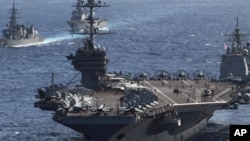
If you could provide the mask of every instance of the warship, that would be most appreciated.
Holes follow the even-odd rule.
[[[72,11],[72,15],[70,20],[66,22],[68,23],[70,27],[72,32],[89,32],[90,27],[89,26],[89,15],[86,9],[81,6],[84,5],[84,1],[80,0],[77,0],[76,5],[74,5],[75,9]],[[103,29],[107,27],[107,19],[104,19],[94,18],[94,24],[93,24],[95,29]],[[93,12],[92,16],[94,14]]]
[[[11,15],[10,18],[9,24],[7,24],[6,29],[2,30],[3,37],[0,40],[0,47],[18,47],[32,45],[40,43],[44,41],[44,38],[39,36],[38,32],[32,24],[30,27],[28,27],[24,25],[17,24],[17,10],[15,7],[15,2],[13,2],[13,6],[10,10]]]
[[[117,73],[108,73],[107,67],[109,60],[106,53],[106,49],[94,43],[94,34],[100,34],[94,28],[93,9],[110,6],[99,1],[92,0],[88,0],[80,7],[88,8],[90,13],[89,20],[90,32],[85,32],[90,36],[84,40],[84,45],[76,50],[75,54],[71,54],[65,57],[71,62],[75,69],[81,73],[81,79],[80,84],[72,88],[59,84],[54,84],[54,78],[52,74],[52,82],[51,86],[44,88],[39,88],[36,97],[40,100],[35,103],[35,107],[39,107],[42,109],[56,110],[52,118],[56,122],[82,133],[85,140],[98,141],[183,141],[190,138],[206,127],[208,120],[213,114],[215,110],[231,108],[233,106],[237,109],[237,105],[230,105],[233,96],[239,89],[238,84],[231,81],[221,81],[214,79],[208,79],[207,73],[203,70],[195,71],[192,76],[186,70],[179,70],[172,75],[165,70],[161,70],[152,76],[146,71],[137,72],[134,77],[130,74],[125,75],[121,72]]]
[[[238,84],[238,86],[244,87],[244,85],[250,81],[250,73],[249,68],[250,70],[250,53],[249,55],[250,47],[250,43],[246,43],[246,45],[242,45],[243,37],[247,35],[240,32],[240,30],[238,20],[238,16],[236,19],[236,28],[235,28],[233,33],[231,34],[225,34],[230,36],[229,40],[231,44],[231,47],[228,47],[225,43],[224,46],[225,51],[226,49],[226,54],[222,55],[221,61],[220,72],[220,80],[223,81],[233,81]],[[250,102],[250,88],[246,87],[246,88],[242,89],[235,95],[235,99],[240,103],[245,104],[249,104]]]

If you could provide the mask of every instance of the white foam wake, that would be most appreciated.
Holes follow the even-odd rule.
[[[76,39],[79,38],[83,38],[83,36],[81,35],[73,35],[68,33],[64,33],[66,34],[58,35],[53,37],[49,37],[45,38],[43,42],[34,43],[23,45],[13,46],[11,47],[17,48],[21,47],[25,47],[38,46],[45,45],[53,43],[60,43],[61,41],[70,40]]]

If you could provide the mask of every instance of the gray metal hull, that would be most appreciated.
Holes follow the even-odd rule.
[[[82,21],[67,21],[67,22],[71,28],[72,31],[77,32],[89,31],[89,22],[88,20],[84,20]],[[105,19],[98,19],[93,21],[95,22],[94,24],[94,28],[102,29],[106,27],[107,27],[107,20]]]
[[[203,112],[186,112],[181,114],[183,118],[183,124],[178,127],[176,122],[166,120],[162,122],[157,122],[152,118],[147,119],[140,122],[137,122],[134,117],[119,118],[119,116],[111,117],[100,116],[92,117],[60,117],[54,116],[53,119],[58,122],[68,127],[84,134],[88,138],[92,141],[113,141],[117,140],[124,141],[183,141],[189,138],[198,133],[201,129],[206,127],[207,120],[211,117],[212,113],[208,113],[204,114]],[[105,118],[110,119],[105,121]]]
[[[233,75],[230,77],[238,77],[242,79],[242,81],[249,81],[249,70],[246,57],[240,54],[227,54],[222,56],[220,70],[220,79],[222,80],[229,77],[230,76],[229,74]]]
[[[27,39],[14,40],[2,39],[0,41],[0,47],[20,47],[34,45],[41,43],[45,40],[44,39],[43,37],[39,37],[39,36],[35,38],[32,37]]]

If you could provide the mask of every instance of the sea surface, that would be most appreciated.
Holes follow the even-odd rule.
[[[190,73],[200,69],[204,69],[211,78],[218,78],[219,74],[220,60],[221,55],[225,53],[223,46],[224,42],[229,46],[228,37],[223,35],[232,32],[236,25],[236,17],[239,17],[239,24],[242,33],[250,33],[250,0],[244,0],[135,0],[107,0],[106,3],[111,4],[111,7],[99,9],[95,11],[96,16],[103,18],[107,18],[109,23],[108,28],[116,31],[116,34],[104,36],[95,36],[95,42],[106,48],[109,60],[108,68],[111,72],[120,70],[134,74],[142,70],[146,71],[153,74],[162,69],[166,70],[173,73],[180,69],[184,69]],[[66,22],[70,18],[72,10],[72,6],[77,0],[15,0],[19,15],[18,23],[28,25],[32,24],[37,28],[40,35],[46,38],[41,45],[16,48],[0,48],[0,141],[73,141],[80,140],[81,134],[74,131],[55,122],[51,118],[53,112],[45,111],[33,107],[33,103],[37,100],[33,97],[37,92],[37,88],[48,86],[51,82],[51,73],[55,72],[55,83],[67,83],[77,74],[70,62],[65,57],[76,50],[82,43],[84,36],[79,36],[68,34],[69,27]],[[228,129],[228,125],[233,124],[250,124],[250,105],[243,105],[237,110],[222,110],[216,111],[214,115],[210,120],[211,123],[221,123],[217,128],[209,127],[198,136],[196,140],[206,140],[209,136],[215,137],[210,141],[228,140],[228,130],[223,130],[217,133],[220,129],[224,128]],[[0,0],[0,29],[2,30],[9,21],[9,10],[12,6],[12,0]],[[248,35],[244,38],[250,42]]]

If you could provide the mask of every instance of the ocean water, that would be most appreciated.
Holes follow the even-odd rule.
[[[99,17],[107,18],[109,22],[109,29],[115,30],[116,34],[104,36],[99,36],[95,37],[95,42],[105,47],[110,60],[108,65],[109,71],[120,71],[134,73],[144,70],[153,74],[162,68],[172,73],[180,69],[184,69],[190,73],[203,68],[210,76],[215,78],[219,76],[220,56],[225,52],[223,48],[224,43],[229,44],[223,34],[232,32],[236,24],[236,17],[238,17],[242,33],[250,33],[250,4],[249,0],[239,0],[235,1],[229,0],[139,0],[105,0],[112,6],[108,8],[97,9],[95,14]],[[46,38],[44,43],[39,45],[19,48],[0,48],[0,140],[7,141],[72,141],[79,140],[81,135],[74,131],[54,122],[51,118],[53,112],[45,111],[33,107],[37,88],[50,85],[50,76],[53,71],[55,74],[55,83],[66,83],[77,74],[70,62],[64,56],[74,52],[82,41],[84,37],[68,34],[69,27],[65,22],[71,17],[72,6],[76,0],[15,0],[19,15],[18,23],[28,25],[33,24],[38,30],[40,34]],[[239,106],[239,110],[222,110],[216,111],[210,122],[215,123],[220,123],[224,128],[231,124],[250,124],[249,119],[249,105]],[[12,1],[8,0],[0,0],[0,29],[2,30],[8,22],[9,10],[12,6]],[[204,130],[199,138],[204,138],[211,133]],[[247,35],[246,40],[250,41]],[[219,140],[217,137],[214,141]],[[227,137],[228,133],[224,135]]]

